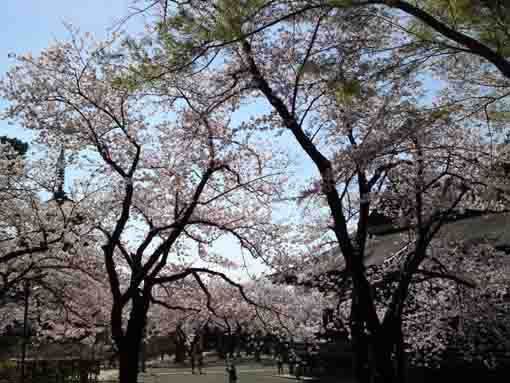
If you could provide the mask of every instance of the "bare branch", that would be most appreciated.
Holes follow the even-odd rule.
[[[464,286],[472,288],[476,288],[477,287],[475,283],[459,275],[440,272],[436,272],[422,269],[418,269],[415,273],[426,276],[428,278],[425,278],[415,282],[415,283],[419,283],[427,280],[437,278],[444,279],[448,279],[453,281]]]

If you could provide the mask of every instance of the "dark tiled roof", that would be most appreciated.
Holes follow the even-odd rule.
[[[446,243],[456,241],[463,241],[465,245],[487,243],[497,248],[504,249],[510,247],[510,213],[496,213],[478,216],[464,217],[446,222],[435,236]],[[412,229],[409,228],[402,231],[378,236],[370,240],[367,247],[365,257],[365,266],[381,264],[386,259],[395,254],[404,247],[408,239]]]
[[[510,212],[484,214],[474,211],[462,214],[452,215],[435,236],[445,242],[463,241],[466,246],[483,243],[487,243],[501,250],[510,250]],[[368,239],[365,254],[365,266],[379,265],[406,248],[413,230],[411,227],[400,227],[389,224],[385,224],[372,231],[373,235]],[[339,247],[335,247],[324,252],[317,256],[317,262],[322,258],[338,257],[336,270],[341,273],[345,266]],[[276,282],[293,284],[297,281],[294,270],[272,274],[269,278]]]

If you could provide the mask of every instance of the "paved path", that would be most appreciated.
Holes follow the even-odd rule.
[[[195,374],[193,375],[189,369],[177,368],[155,368],[147,369],[147,372],[139,374],[139,383],[226,383],[228,380],[224,366],[214,366],[214,367],[204,368],[204,375]],[[254,366],[248,365],[238,367],[238,383],[289,383],[289,380],[295,380],[295,377],[288,375],[276,376],[276,371],[274,367]],[[116,382],[118,375],[117,370],[106,370],[101,372],[100,377],[100,381],[107,382]],[[312,381],[307,378],[302,381]]]

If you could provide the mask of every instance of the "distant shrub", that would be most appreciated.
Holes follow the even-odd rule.
[[[16,362],[8,360],[0,360],[0,382],[5,381],[9,382],[16,381],[17,371],[17,366]]]

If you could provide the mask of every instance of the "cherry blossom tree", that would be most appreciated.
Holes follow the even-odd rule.
[[[507,258],[489,245],[458,242],[455,247],[450,246],[446,247],[436,244],[433,259],[428,263],[434,263],[434,270],[444,266],[455,271],[459,279],[465,283],[450,279],[429,279],[425,277],[417,280],[418,286],[423,283],[428,284],[427,288],[413,288],[412,301],[407,310],[405,321],[406,333],[409,338],[416,336],[416,342],[408,342],[413,364],[436,366],[443,364],[449,355],[458,359],[487,368],[495,368],[504,361],[508,346],[506,338],[502,335],[508,326],[506,315],[508,308],[504,298],[507,294],[508,264]],[[421,331],[423,326],[427,327],[428,331]]]
[[[87,239],[87,228],[79,226],[83,219],[83,212],[80,212],[79,201],[68,208],[64,208],[58,199],[51,198],[45,201],[47,195],[56,190],[55,166],[51,159],[37,160],[16,154],[12,150],[12,144],[5,144],[3,148],[1,201],[2,207],[2,253],[0,257],[0,265],[2,280],[0,295],[4,295],[21,288],[21,282],[33,279],[39,280],[44,276],[45,272],[53,267],[62,266],[59,262],[59,253],[63,254],[72,250],[75,243],[79,246],[78,238]]]
[[[108,322],[106,309],[108,303],[106,274],[100,258],[100,248],[94,244],[95,239],[86,226],[76,224],[77,206],[73,206],[65,213],[60,205],[53,201],[42,203],[38,201],[17,217],[22,228],[31,225],[29,218],[34,218],[36,231],[21,234],[30,242],[24,246],[18,246],[18,256],[6,260],[0,267],[5,282],[0,313],[2,317],[2,333],[20,332],[20,328],[11,328],[17,322],[19,327],[23,321],[24,300],[28,301],[28,315],[32,344],[43,344],[56,341],[75,341],[93,344],[97,333],[103,331]],[[32,245],[39,237],[46,240],[40,247]],[[27,217],[26,212],[36,213],[33,217]]]
[[[2,217],[1,216],[2,253],[0,260],[2,275],[0,297],[8,293],[10,289],[19,284],[30,268],[17,268],[13,263],[33,253],[40,253],[48,250],[48,243],[44,240],[45,236],[37,237],[45,232],[44,226],[36,217],[39,199],[33,188],[27,181],[24,155],[27,149],[26,144],[18,152],[10,141],[4,141],[1,146],[1,180],[2,184],[1,191]]]
[[[387,56],[381,53],[404,35],[382,31],[381,19],[398,20],[394,14],[381,8],[352,7],[341,2],[330,3],[296,2],[276,5],[251,0],[241,4],[219,0],[215,6],[198,2],[176,4],[162,3],[161,16],[153,30],[155,37],[148,36],[146,42],[136,46],[135,52],[150,58],[138,67],[144,81],[161,83],[167,74],[176,68],[200,68],[200,74],[208,72],[216,85],[218,103],[228,94],[229,99],[239,97],[246,101],[265,100],[273,110],[265,116],[244,122],[243,128],[259,132],[270,129],[287,131],[316,167],[319,177],[304,195],[318,195],[330,212],[325,228],[331,228],[353,283],[351,334],[358,359],[357,370],[361,377],[368,342],[374,348],[376,373],[383,380],[392,380],[399,371],[392,371],[391,359],[402,356],[402,314],[411,281],[426,257],[430,243],[449,216],[464,204],[468,195],[486,207],[490,201],[478,197],[481,189],[489,186],[486,164],[494,160],[494,154],[475,127],[469,131],[474,133],[463,142],[467,130],[455,119],[455,109],[421,108],[419,98],[424,95],[419,79],[414,73],[420,64],[406,65],[398,54]],[[369,229],[369,217],[375,208],[390,210],[392,217],[401,217],[414,231],[409,249],[401,260],[398,283],[393,292],[391,303],[384,313],[378,312],[364,265],[364,257]],[[474,159],[482,153],[491,160],[481,164]],[[383,4],[374,1],[356,5]]]
[[[149,319],[154,325],[153,333],[157,335],[178,333],[189,342],[203,334],[206,326],[222,334],[218,340],[220,345],[219,352],[233,356],[249,335],[264,334],[274,336],[282,341],[296,341],[312,343],[317,342],[317,336],[321,332],[323,323],[323,309],[331,303],[322,294],[315,290],[308,291],[300,287],[275,284],[264,278],[259,280],[249,281],[242,284],[246,297],[241,296],[238,288],[223,281],[210,280],[204,281],[209,295],[196,293],[202,287],[182,280],[183,285],[177,294],[170,294],[166,285],[157,290],[158,294],[148,315]],[[187,306],[182,306],[182,302],[186,302]]]
[[[88,226],[103,235],[101,250],[112,296],[111,319],[111,335],[120,352],[120,381],[124,383],[137,381],[139,351],[155,286],[171,285],[187,278],[194,278],[202,288],[202,274],[222,279],[241,289],[242,287],[220,271],[197,265],[189,255],[194,253],[203,262],[229,267],[231,260],[210,250],[212,242],[225,235],[231,235],[245,251],[262,258],[271,258],[276,251],[274,246],[279,234],[272,222],[269,208],[273,198],[278,195],[281,181],[267,156],[232,129],[229,122],[231,111],[227,104],[217,104],[208,99],[205,91],[197,98],[196,88],[178,73],[165,86],[155,90],[133,83],[130,78],[133,60],[114,39],[105,43],[95,44],[74,32],[70,42],[56,43],[36,57],[23,55],[2,84],[2,95],[12,104],[6,114],[28,128],[38,131],[40,140],[52,146],[58,141],[63,142],[68,152],[89,154],[100,169],[91,178],[98,191],[87,203],[91,213],[87,218]],[[89,178],[80,183],[91,183]],[[209,81],[205,76],[202,85]]]
[[[291,340],[295,341],[312,343],[317,342],[317,338],[322,329],[323,323],[323,310],[332,304],[323,294],[316,290],[308,290],[302,287],[296,286],[276,284],[266,280],[255,281],[252,288],[254,296],[258,296],[257,302],[262,302],[268,307],[272,307],[272,310],[259,311],[257,320],[259,328],[276,336],[280,339],[287,341]]]
[[[250,135],[272,140],[271,131],[288,135],[314,165],[318,174],[299,198],[318,202],[318,220],[325,207],[329,213],[322,223],[327,241],[339,245],[352,285],[351,336],[355,345],[359,377],[370,345],[373,349],[375,372],[385,380],[394,380],[391,359],[399,360],[403,347],[402,318],[411,283],[426,259],[432,240],[457,207],[469,206],[467,196],[482,207],[506,205],[502,198],[485,198],[480,191],[491,189],[497,162],[506,158],[493,149],[500,137],[491,133],[490,142],[483,139],[477,126],[463,126],[464,120],[476,112],[476,118],[504,125],[506,81],[472,59],[472,53],[491,62],[505,78],[508,65],[498,37],[505,20],[493,30],[490,40],[484,34],[492,7],[478,2],[477,7],[459,6],[456,14],[441,14],[440,2],[423,2],[414,6],[404,1],[330,2],[295,1],[283,3],[221,0],[216,2],[156,2],[161,13],[143,41],[127,38],[121,48],[113,41],[98,48],[89,48],[80,39],[48,49],[40,58],[22,57],[22,64],[4,84],[4,95],[15,104],[9,115],[20,117],[27,127],[41,130],[51,142],[65,130],[73,133],[67,144],[73,151],[87,147],[105,167],[97,179],[109,192],[96,207],[95,226],[107,237],[103,249],[113,297],[112,332],[121,350],[138,345],[154,286],[190,276],[200,280],[200,272],[226,279],[224,274],[207,269],[168,262],[169,254],[181,255],[190,243],[179,240],[184,236],[195,242],[200,256],[222,263],[222,257],[206,254],[207,245],[223,232],[230,233],[255,255],[273,258],[254,237],[276,239],[266,213],[241,201],[254,200],[266,207],[276,188],[259,175],[268,161],[245,142]],[[398,264],[398,282],[384,311],[377,306],[365,263],[370,214],[380,209],[414,230]],[[468,79],[472,82],[465,101],[445,91],[433,108],[422,107],[419,100],[425,94],[415,71],[425,67],[454,76],[457,89]],[[388,26],[413,27],[412,21],[402,19],[385,4],[414,16],[440,33],[429,38],[422,32],[417,39]],[[260,104],[264,100],[271,112],[255,116],[234,129],[226,122],[243,106]],[[438,46],[437,55],[451,48],[443,36],[458,43],[449,59],[442,61],[423,53],[423,47]],[[140,232],[138,224],[146,228],[137,247],[128,243],[127,232]],[[475,93],[482,77],[491,90],[478,99]],[[118,275],[119,266],[132,272],[121,289]],[[505,192],[505,176],[498,176],[497,193]],[[125,329],[122,314],[128,303],[132,305]],[[137,358],[124,355],[120,365],[133,365]],[[460,57],[469,73],[451,65]],[[176,123],[170,123],[162,111],[175,114]],[[127,369],[121,369],[121,380],[127,381]],[[467,24],[474,33],[462,33]],[[162,213],[161,206],[174,208]],[[321,239],[320,233],[307,242]],[[274,258],[284,265],[284,257]]]

